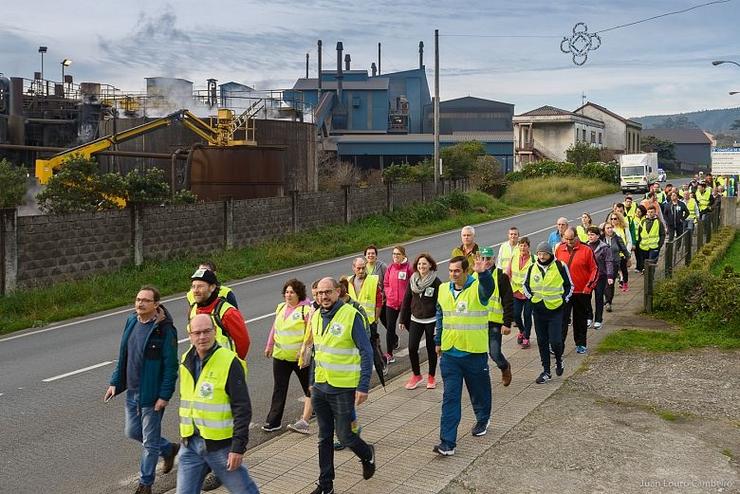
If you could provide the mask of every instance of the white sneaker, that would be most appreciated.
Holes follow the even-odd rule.
[[[600,322],[595,322],[594,324],[594,328],[595,330],[599,330],[602,326],[603,324]]]
[[[288,424],[287,428],[292,431],[303,434],[310,434],[309,425],[304,419],[300,419],[293,424]]]
[[[591,327],[593,323],[593,320],[591,319],[587,319],[587,327]]]

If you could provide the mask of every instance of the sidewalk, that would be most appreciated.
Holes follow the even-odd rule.
[[[388,493],[429,494],[441,491],[476,459],[560,387],[565,379],[575,372],[587,355],[576,355],[570,328],[566,346],[564,375],[543,385],[534,382],[541,371],[538,351],[535,343],[527,350],[519,349],[515,339],[516,329],[504,339],[503,350],[512,367],[513,377],[511,385],[505,388],[500,384],[500,372],[491,361],[491,373],[493,388],[493,411],[488,435],[474,438],[469,432],[475,421],[466,392],[463,392],[463,408],[455,456],[441,457],[432,452],[432,447],[439,442],[439,420],[443,388],[442,380],[434,391],[421,387],[410,392],[403,387],[410,374],[405,374],[389,382],[386,387],[371,391],[367,402],[358,408],[358,418],[363,428],[361,437],[376,447],[377,470],[374,477],[368,481],[362,480],[360,463],[349,450],[335,452],[336,478],[334,484],[337,493],[373,494]],[[319,474],[316,438],[316,422],[311,422],[312,433],[308,436],[287,432],[246,452],[244,461],[263,494],[310,493]],[[605,335],[617,329],[635,326],[634,313],[642,310],[643,282],[641,275],[631,272],[630,292],[615,294],[613,313],[604,313],[604,328],[598,331],[589,328],[589,348],[593,350]],[[656,319],[654,325],[639,323],[640,327],[667,326]],[[211,492],[220,494],[228,491],[221,488]]]

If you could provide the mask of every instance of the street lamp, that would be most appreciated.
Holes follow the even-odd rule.
[[[73,62],[69,59],[64,58],[64,60],[59,63],[61,63],[62,79],[62,97],[64,97],[65,93],[64,85],[65,83],[65,67],[69,67],[72,63]]]
[[[45,46],[40,46],[38,49],[39,54],[40,52],[41,58],[41,84],[45,86],[44,82],[44,55],[47,51],[47,47]]]
[[[716,61],[712,61],[712,65],[716,66],[721,64],[725,64],[727,63],[736,65],[739,67],[740,67],[740,63],[736,62],[737,61],[721,60],[714,60]]]
[[[729,95],[733,95],[740,94],[740,91],[731,91],[730,90]]]

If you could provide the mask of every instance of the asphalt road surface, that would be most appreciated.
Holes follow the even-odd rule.
[[[133,308],[127,307],[60,323],[41,329],[21,331],[0,340],[0,459],[0,492],[26,492],[68,494],[133,492],[136,485],[140,446],[124,437],[123,395],[106,404],[102,400],[117,354],[124,321]],[[275,307],[281,300],[282,284],[294,276],[309,285],[314,279],[351,273],[351,262],[354,255],[228,283],[234,290],[249,328],[252,344],[248,358],[249,368],[248,382],[253,406],[253,426],[249,444],[253,446],[273,437],[259,429],[268,411],[272,389],[272,363],[262,355]],[[564,216],[577,222],[583,211],[595,213],[594,223],[601,222],[614,201],[621,200],[621,195],[607,196],[476,225],[478,244],[497,245],[506,239],[509,226],[518,226],[521,234],[530,236],[533,250],[553,230],[556,217]],[[419,252],[428,251],[438,262],[440,279],[447,280],[447,261],[452,248],[460,243],[459,230],[407,242],[407,252],[411,261]],[[163,303],[173,313],[180,340],[180,353],[186,350],[185,328],[187,304],[182,294],[164,299]],[[298,418],[302,409],[302,393],[296,379],[292,379],[283,424]],[[177,441],[177,398],[173,398],[162,421],[165,437]],[[409,372],[410,364],[405,352],[407,337],[401,333],[401,351],[396,363],[391,365],[391,376]],[[155,493],[174,487],[174,474],[157,478]],[[391,247],[379,251],[379,258],[390,263]]]

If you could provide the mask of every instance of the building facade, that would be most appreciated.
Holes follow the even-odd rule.
[[[612,150],[616,154],[623,154],[640,153],[641,145],[640,134],[643,126],[638,122],[623,117],[611,111],[604,107],[592,102],[587,102],[573,112],[582,115],[603,122],[605,127],[605,138],[608,143],[607,148]]]

